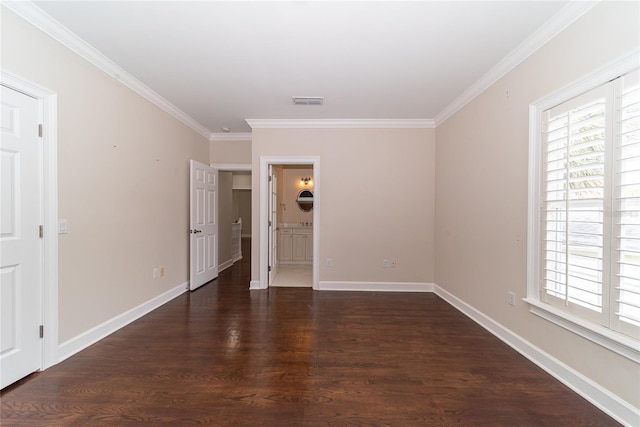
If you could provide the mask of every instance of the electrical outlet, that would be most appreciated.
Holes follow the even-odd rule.
[[[327,259],[327,267],[332,267],[332,259]]]
[[[159,278],[159,270],[158,268],[154,268],[153,271],[153,279],[155,279]]]
[[[391,267],[393,268],[397,267],[397,259],[392,259],[391,262]]]
[[[68,232],[68,223],[67,219],[62,218],[60,219],[59,220],[58,229],[58,233],[61,234],[67,234]]]
[[[512,306],[515,306],[516,297],[515,293],[510,291],[509,293],[508,291],[508,304]]]
[[[165,273],[165,271],[164,266],[160,266],[162,267],[159,267],[159,277],[163,277]]]
[[[384,259],[383,262],[383,268],[388,268],[389,266],[389,261],[386,259]]]

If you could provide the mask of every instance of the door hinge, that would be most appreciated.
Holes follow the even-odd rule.
[[[272,181],[272,177],[270,174],[268,177],[268,181],[271,182]]]
[[[272,226],[272,222],[270,221],[268,221],[268,226],[271,227]]]
[[[271,272],[272,268],[271,266],[268,266],[268,272]]]
[[[44,327],[45,326],[41,325],[39,327],[39,337],[42,338],[44,337]]]
[[[42,238],[43,238],[44,234],[44,230],[43,225],[39,225],[39,237]]]
[[[38,126],[38,136],[41,137],[43,136],[43,126],[44,125],[40,124]]]

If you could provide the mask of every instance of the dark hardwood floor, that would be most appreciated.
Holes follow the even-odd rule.
[[[315,292],[309,289],[273,288],[268,291],[249,291],[249,256],[221,274],[218,279],[196,291],[181,296],[80,353],[42,373],[36,373],[1,392],[1,426],[125,426],[130,425],[303,426],[611,426],[617,423],[433,294],[328,292]]]

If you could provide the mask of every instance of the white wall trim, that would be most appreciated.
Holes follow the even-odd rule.
[[[530,312],[574,333],[633,361],[640,365],[640,349],[637,340],[626,336],[599,325],[593,324],[535,299],[526,298],[522,300],[529,305]]]
[[[219,264],[219,273],[232,266],[233,266],[234,262],[234,260],[233,259],[229,259]]]
[[[210,141],[215,142],[240,141],[252,141],[252,133],[248,133],[212,133],[210,137]]]
[[[640,410],[580,373],[539,348],[439,286],[434,284],[434,291],[440,297],[498,338],[591,403],[616,420],[626,425],[633,426],[640,425]]]
[[[58,192],[57,131],[57,94],[5,70],[0,70],[0,81],[3,85],[38,99],[39,119],[43,126],[42,147],[42,178],[41,182],[42,194],[42,219],[44,227],[42,289],[42,321],[45,328],[43,341],[41,369],[45,369],[57,363],[58,325]]]
[[[555,106],[567,100],[582,94],[592,89],[633,70],[640,66],[640,49],[636,48],[608,62],[591,72],[545,96],[531,103],[530,106],[542,111]]]
[[[260,281],[258,280],[251,280],[250,283],[250,290],[257,290],[264,289],[260,287]]]
[[[68,358],[122,328],[166,303],[187,291],[188,287],[188,281],[155,297],[144,303],[110,319],[95,327],[59,345],[58,352],[58,363]]]
[[[252,165],[250,164],[237,164],[215,163],[211,163],[210,166],[221,171],[252,171]]]
[[[29,23],[39,29],[52,38],[97,67],[135,92],[192,129],[196,132],[211,141],[212,132],[130,74],[92,46],[40,9],[30,1],[2,1],[3,5]]]
[[[403,128],[430,129],[435,128],[435,123],[433,119],[282,119],[246,119],[246,122],[254,129],[293,128],[308,128],[312,129],[325,128]]]
[[[485,74],[439,113],[434,118],[435,125],[439,126],[496,82],[516,67],[552,39],[590,10],[597,4],[598,0],[588,0],[584,1],[572,1],[552,17]]]
[[[434,283],[410,282],[366,282],[346,281],[342,282],[338,281],[321,281],[320,280],[318,290],[345,291],[359,291],[382,292],[434,292]]]

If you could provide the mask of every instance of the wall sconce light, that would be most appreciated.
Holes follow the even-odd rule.
[[[310,185],[308,184],[312,181],[310,177],[303,177],[302,179],[301,177],[300,184],[303,185]]]

